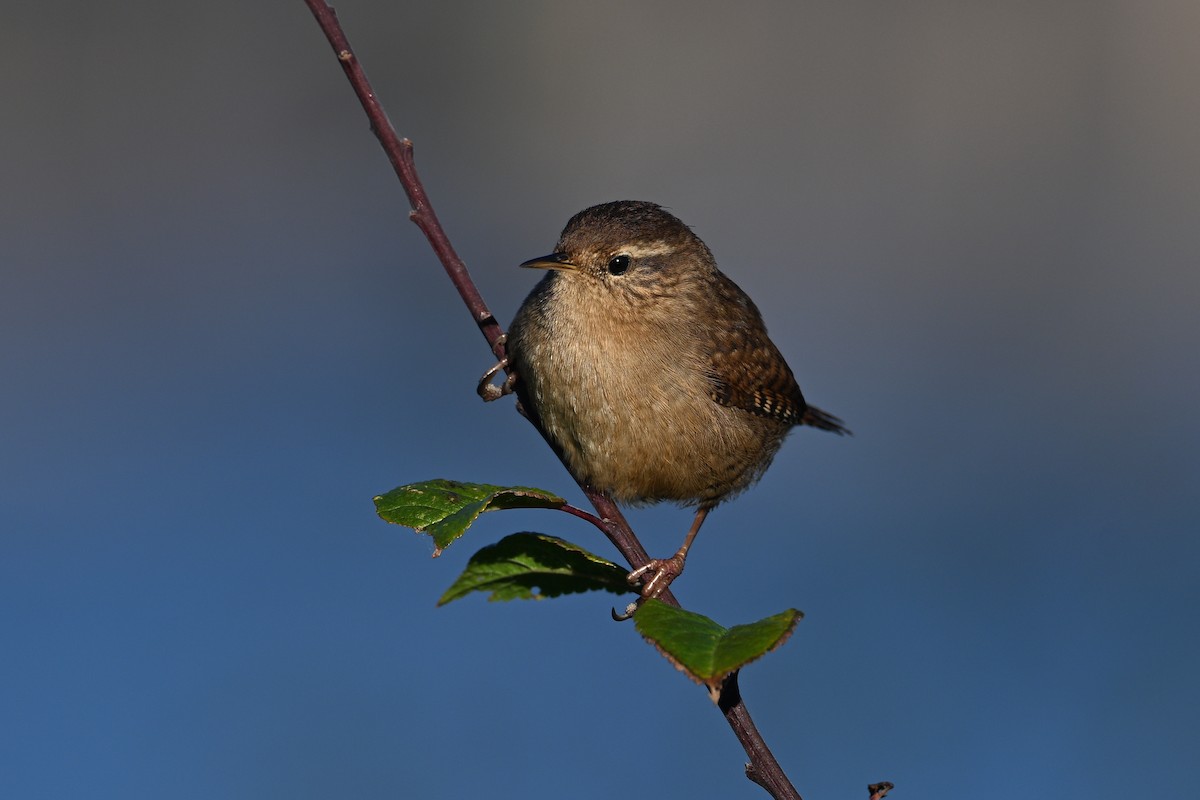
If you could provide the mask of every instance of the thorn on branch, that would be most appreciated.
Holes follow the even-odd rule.
[[[773,793],[772,788],[763,778],[755,767],[753,763],[746,763],[744,767],[745,774],[748,779],[761,787],[769,793]]]

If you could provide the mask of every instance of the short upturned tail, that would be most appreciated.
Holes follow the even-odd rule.
[[[801,424],[842,435],[852,435],[851,431],[845,427],[841,419],[813,406],[808,406],[801,419]]]

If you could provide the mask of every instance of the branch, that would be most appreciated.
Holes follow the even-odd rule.
[[[441,226],[416,173],[412,141],[399,137],[378,100],[337,19],[335,10],[326,3],[319,0],[305,0],[330,43],[368,118],[373,132],[379,140],[408,198],[411,207],[410,218],[421,229],[497,358],[503,358],[502,329],[489,310],[470,277],[465,264],[457,254]]]
[[[497,358],[504,359],[504,350],[501,327],[487,307],[441,226],[416,172],[411,141],[399,137],[390,123],[348,41],[338,22],[335,11],[322,0],[305,0],[330,43],[405,191],[411,206],[410,217],[423,232]],[[777,800],[802,800],[759,733],[742,700],[734,672],[723,687],[719,707],[750,760],[746,768],[746,775]],[[599,526],[633,569],[649,562],[648,554],[611,498],[584,483],[579,485],[599,513]],[[658,599],[676,607],[680,605],[668,589]],[[535,424],[545,439],[545,432]]]

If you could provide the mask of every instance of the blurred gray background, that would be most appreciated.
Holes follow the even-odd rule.
[[[797,606],[808,614],[788,645],[742,674],[746,702],[798,788],[809,799],[862,797],[868,781],[894,780],[896,798],[1179,797],[1194,789],[1197,723],[1200,337],[1200,3],[1174,2],[463,3],[340,3],[339,15],[399,131],[416,142],[418,166],[440,216],[496,315],[506,323],[537,277],[514,266],[549,249],[572,212],[620,197],[660,201],[693,226],[760,308],[811,401],[847,419],[853,440],[796,431],[760,485],[710,517],[677,590],[686,605],[731,625]],[[561,535],[612,557],[608,544],[583,522],[549,512],[491,515],[435,562],[428,540],[374,518],[373,494],[432,476],[538,485],[583,499],[509,401],[484,407],[472,389],[491,356],[416,228],[401,192],[329,48],[302,2],[162,2],[12,4],[0,30],[0,270],[0,795],[11,798],[279,798],[766,797],[740,774],[744,755],[708,699],[609,613],[611,595],[537,603],[433,605],[475,548],[523,528]],[[652,553],[673,552],[691,513],[665,506],[630,515]]]

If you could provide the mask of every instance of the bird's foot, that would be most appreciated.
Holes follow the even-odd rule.
[[[509,370],[509,362],[508,358],[503,358],[490,368],[481,378],[477,386],[477,393],[487,403],[501,398],[513,392],[517,376]],[[510,371],[500,386],[492,383],[493,378],[502,371]],[[507,334],[502,334],[497,344],[502,344],[506,342]]]
[[[611,614],[615,621],[625,621],[631,618],[645,600],[659,597],[682,572],[684,567],[684,556],[678,553],[667,559],[654,559],[628,574],[627,579],[628,583],[639,591],[640,597],[626,607],[624,612],[619,613],[614,609]]]
[[[640,597],[626,607],[625,611],[620,613],[613,609],[612,616],[615,621],[625,621],[632,618],[637,610],[645,600],[659,597],[683,571],[685,558],[682,554],[677,554],[667,559],[654,559],[628,574],[627,579],[628,583],[639,591]]]
[[[656,598],[664,592],[674,580],[683,573],[685,562],[685,558],[682,554],[678,553],[668,559],[654,559],[628,574],[627,581],[633,586],[639,588],[642,599]]]

